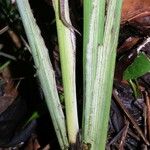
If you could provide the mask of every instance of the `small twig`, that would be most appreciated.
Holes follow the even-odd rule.
[[[29,51],[31,54],[31,49],[29,45],[23,37],[24,36],[20,36],[21,39],[24,45]]]
[[[50,144],[48,144],[42,149],[45,150],[49,150],[50,148]]]
[[[142,51],[144,49],[142,48],[146,48],[144,47],[150,43],[150,37],[148,37],[137,49],[137,51],[138,53]]]
[[[143,114],[144,118],[144,133],[146,137],[147,135],[147,106],[145,104],[144,106]]]
[[[113,93],[114,99],[123,111],[124,112],[126,116],[133,125],[137,131],[138,133],[146,144],[149,146],[150,144],[149,142],[144,135],[142,131],[131,115],[129,113],[121,102],[121,100],[116,93],[118,91],[114,90],[113,89]]]
[[[11,60],[15,60],[16,61],[17,60],[16,57],[13,56],[9,54],[3,53],[5,52],[0,52],[0,56],[1,56],[11,59]]]
[[[138,141],[140,141],[140,137],[139,139],[138,135],[134,134],[132,131],[128,130],[128,134]]]
[[[22,80],[19,80],[16,86],[15,87],[16,91],[17,90]]]
[[[129,121],[126,121],[126,125],[124,130],[122,136],[119,146],[119,150],[124,150],[124,146],[127,135],[129,127]]]
[[[150,99],[147,92],[145,90],[145,97],[147,108],[147,114],[146,112],[147,116],[147,122],[148,134],[148,138],[150,141],[150,117],[149,119],[150,113]]]
[[[146,138],[147,136],[147,132],[148,126],[147,128],[148,122],[147,124],[148,121],[147,120],[148,110],[147,112],[147,107],[148,106],[144,105],[143,115],[144,119],[144,134]],[[143,143],[142,145],[144,150],[147,150],[147,145]],[[148,138],[149,140],[149,137]]]
[[[25,77],[17,77],[19,78],[14,78],[12,79],[13,81],[24,80],[27,78]]]
[[[124,131],[126,127],[125,125],[116,136],[109,142],[108,147],[109,147],[119,139]]]
[[[9,26],[5,26],[4,28],[0,30],[0,35],[1,35],[6,32],[9,28]]]
[[[0,72],[6,67],[10,64],[11,61],[8,61],[1,66],[0,67]]]

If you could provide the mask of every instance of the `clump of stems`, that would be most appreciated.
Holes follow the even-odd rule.
[[[83,18],[84,22],[83,45],[83,73],[84,71],[83,80],[83,110],[82,135],[81,133],[82,141],[82,148],[90,150],[104,150],[106,142],[108,123],[112,89],[114,71],[116,54],[116,50],[118,38],[122,0],[84,0],[84,14]],[[36,23],[27,0],[16,0],[26,33],[37,70],[37,72],[45,97],[47,104],[54,126],[61,149],[68,149],[69,145],[76,145],[78,132],[79,132],[78,121],[76,92],[75,69],[75,55],[76,45],[74,29],[71,24],[69,12],[68,0],[53,0],[53,5],[55,13],[59,47],[64,91],[65,104],[66,120],[64,117],[57,91],[55,78],[53,69],[49,58],[48,51],[41,36],[40,31]]]
[[[84,82],[84,102],[83,111],[82,138],[82,142],[91,150],[104,150],[105,148],[107,133],[110,106],[112,90],[114,70],[115,65],[116,51],[119,29],[122,0],[111,0],[107,1],[107,8],[106,5],[106,0],[84,0],[84,43],[83,54]],[[105,11],[107,12],[105,17]]]

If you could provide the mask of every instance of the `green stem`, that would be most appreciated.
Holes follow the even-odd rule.
[[[104,20],[105,4],[105,0],[85,0],[84,3],[84,32],[83,51],[83,70],[84,76],[83,80],[84,84],[83,86],[84,90],[84,94],[83,117],[83,126],[82,130],[83,134],[83,140],[87,143],[91,143],[91,142],[93,138],[93,132],[94,132],[92,127],[94,116],[91,116],[91,111],[93,111],[93,103],[92,98],[94,85],[95,75],[96,75],[97,61],[98,47],[96,47],[100,44],[102,44],[104,31]]]
[[[26,33],[29,43],[31,47],[32,54],[34,59],[35,65],[37,69],[37,73],[41,83],[41,86],[43,90],[48,108],[52,119],[59,143],[60,143],[61,149],[67,149],[68,147],[68,142],[67,138],[65,121],[64,116],[59,99],[57,90],[56,85],[54,73],[49,57],[48,51],[43,40],[42,36],[41,36],[39,28],[36,23],[31,10],[28,0],[16,0],[18,7],[23,23]]]
[[[77,110],[76,93],[75,73],[75,52],[76,48],[75,43],[75,35],[73,29],[66,26],[60,18],[65,18],[68,23],[67,24],[69,23],[69,26],[71,26],[71,22],[69,17],[69,13],[68,0],[63,1],[55,0],[53,2],[53,4],[55,12],[57,29],[59,46],[61,63],[62,74],[64,91],[65,102],[66,116],[67,120],[67,125],[69,140],[70,144],[74,144],[76,143],[77,135],[79,131],[78,122]],[[60,3],[63,3],[64,7],[64,14],[60,14],[60,5],[63,5]],[[66,16],[61,16],[61,15],[65,15]]]
[[[102,0],[100,4],[95,0],[95,2],[92,8],[91,17],[93,13],[93,17],[90,19],[89,33],[88,38],[95,37],[94,40],[97,40],[97,42],[93,43],[89,40],[85,41],[84,45],[86,45],[84,51],[84,58],[86,58],[84,61],[85,68],[84,71],[84,97],[83,130],[83,143],[89,145],[89,150],[104,150],[105,148],[107,133],[110,106],[112,89],[114,71],[115,63],[116,51],[119,29],[122,0],[109,0],[107,8],[107,12],[105,25],[104,34],[102,41],[102,45],[97,38],[103,37],[101,35],[97,36],[96,33],[100,34],[99,29],[101,26],[98,28],[90,27],[96,23],[91,22],[95,20],[100,20],[96,16],[94,11],[94,7],[97,8],[98,3],[100,8],[100,6],[105,3]],[[91,59],[95,58],[95,62]],[[104,21],[102,18],[101,21]],[[103,25],[103,22],[100,24]]]

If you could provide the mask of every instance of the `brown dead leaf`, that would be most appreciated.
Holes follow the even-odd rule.
[[[136,20],[140,20],[141,17],[142,19],[145,18],[143,21],[144,24],[145,21],[150,24],[150,0],[123,0],[122,15],[121,22],[122,24],[128,21],[134,20],[138,21]]]
[[[10,37],[15,45],[18,49],[21,48],[21,41],[19,37],[13,30],[9,29],[7,30],[9,31],[7,31]]]
[[[41,147],[37,139],[37,136],[36,135],[32,135],[27,143],[27,144],[24,149],[25,150],[37,150]]]
[[[1,86],[0,84],[3,95],[0,96],[0,113],[1,113],[7,109],[12,103],[16,98],[18,96],[18,92],[15,85],[14,86],[14,82],[11,76],[11,74],[9,68],[10,67],[5,67],[0,73],[0,79],[3,83]]]
[[[128,38],[127,38],[123,44],[117,49],[117,53],[120,54],[122,54],[128,51],[132,48],[134,47],[132,46],[134,46],[139,42],[140,38],[138,37],[130,37]]]

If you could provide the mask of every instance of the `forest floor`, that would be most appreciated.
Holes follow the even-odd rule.
[[[8,147],[14,147],[14,149],[36,150],[41,149],[46,150],[50,149],[55,150],[59,150],[59,146],[49,114],[47,109],[36,73],[36,69],[34,66],[33,60],[23,27],[18,15],[15,4],[0,1],[0,54],[0,135],[0,146],[0,150],[9,149]],[[121,25],[117,52],[115,73],[111,106],[110,115],[108,136],[106,148],[108,150],[146,150],[150,149],[150,73],[147,73],[133,80],[124,80],[124,72],[134,61],[138,56],[139,52],[143,53],[148,57],[150,57],[150,0],[124,0],[122,12]],[[30,0],[31,7],[35,18],[41,30],[41,33],[49,50],[49,53],[55,73],[58,91],[60,96],[62,99],[62,107],[63,105],[63,90],[59,57],[59,53],[55,23],[54,14],[51,2],[40,0]],[[82,83],[83,79],[82,60],[82,36],[77,35],[76,68],[76,75],[79,121],[81,127],[82,115],[83,91]],[[83,25],[83,5],[81,0],[70,1],[71,15],[73,25],[79,30],[82,35],[83,31],[82,27]],[[34,117],[29,121],[31,116]],[[20,143],[16,145],[13,143]]]

